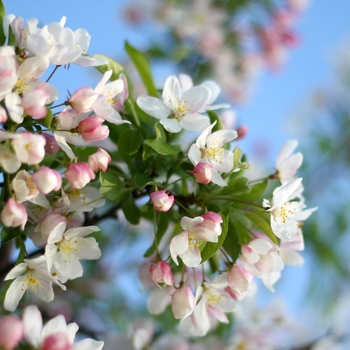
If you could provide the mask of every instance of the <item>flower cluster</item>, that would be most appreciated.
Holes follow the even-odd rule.
[[[41,80],[53,63],[57,67],[74,63],[84,66],[94,66],[106,63],[106,59],[96,59],[86,55],[91,36],[83,29],[73,30],[64,27],[65,20],[39,28],[37,20],[30,20],[25,24],[23,18],[9,15],[4,18],[4,32],[8,39],[8,46],[0,47],[0,59],[2,66],[0,93],[1,128],[0,133],[0,166],[4,176],[6,189],[1,192],[3,204],[0,217],[3,228],[3,244],[13,239],[19,242],[24,256],[6,276],[4,281],[10,281],[4,302],[5,310],[14,311],[26,291],[30,291],[40,299],[47,302],[54,300],[53,283],[67,289],[62,283],[83,276],[83,268],[80,259],[98,259],[102,254],[94,237],[85,237],[100,230],[96,225],[84,226],[85,213],[103,205],[105,200],[97,188],[88,185],[100,170],[105,172],[112,157],[102,148],[89,155],[87,162],[80,161],[69,145],[85,145],[108,138],[109,126],[101,124],[106,120],[119,124],[123,122],[118,112],[127,96],[127,88],[122,77],[114,82],[107,83],[112,71],[107,71],[95,90],[85,87],[72,94],[64,104],[68,107],[54,114],[52,103],[59,98],[58,90],[46,80]],[[36,246],[45,248],[44,255],[32,257],[27,254],[23,239],[30,236]]]
[[[188,75],[171,76],[166,79],[163,91],[159,94],[148,72],[147,61],[143,54],[127,43],[126,50],[147,85],[147,93],[135,98],[128,73],[117,62],[103,56],[91,57],[86,55],[90,37],[84,29],[73,31],[64,27],[65,20],[39,28],[37,20],[25,21],[12,15],[4,17],[4,32],[8,45],[0,48],[1,75],[0,94],[0,169],[3,175],[1,191],[1,245],[15,240],[19,249],[16,263],[8,261],[4,306],[7,311],[15,311],[27,290],[43,301],[50,302],[54,299],[54,286],[65,290],[84,274],[83,260],[98,260],[102,254],[96,239],[102,220],[118,218],[136,226],[148,220],[153,225],[153,242],[143,256],[151,258],[142,279],[145,286],[155,286],[149,296],[148,307],[151,314],[160,314],[171,304],[172,315],[180,321],[180,330],[186,336],[204,336],[220,322],[229,323],[228,313],[233,312],[251,290],[253,277],[261,278],[271,291],[285,264],[300,266],[304,261],[297,251],[303,249],[302,222],[316,209],[306,209],[301,179],[294,178],[303,156],[292,154],[297,142],[290,141],[279,154],[275,174],[254,183],[244,176],[244,172],[253,168],[244,158],[240,149],[234,145],[247,132],[227,129],[217,111],[230,106],[215,103],[221,89],[213,80],[195,86]],[[86,341],[72,345],[77,326],[73,324],[67,325],[60,316],[43,327],[39,311],[35,307],[25,308],[22,325],[5,346],[12,349],[23,337],[34,348],[53,349],[58,341],[64,349],[102,349],[102,342]],[[74,64],[96,67],[104,75],[95,87],[83,86],[74,92],[61,104],[53,106],[60,93],[48,81],[61,65]],[[271,200],[261,198],[267,197],[269,179],[279,178],[282,184],[273,191]],[[146,337],[149,342],[149,333],[133,338],[140,349]],[[192,137],[195,132],[197,139],[188,146],[181,136]],[[51,64],[56,65],[46,82],[42,80]],[[27,242],[30,238],[38,249],[30,253]],[[33,318],[32,333],[28,331],[28,318]]]
[[[104,342],[91,339],[84,339],[74,344],[75,335],[80,327],[75,323],[66,324],[66,321],[63,315],[59,315],[49,321],[43,326],[41,313],[35,305],[25,307],[21,319],[11,316],[0,318],[0,347],[7,350],[11,350],[15,349],[17,345],[25,343],[30,345],[32,349],[41,349],[92,350],[101,350]]]

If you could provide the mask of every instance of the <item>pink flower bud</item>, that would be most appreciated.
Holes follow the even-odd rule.
[[[236,139],[237,140],[245,138],[248,133],[248,131],[249,131],[247,126],[244,125],[239,127],[236,130],[238,135]]]
[[[45,133],[40,134],[45,138],[46,142],[45,147],[45,153],[48,154],[53,155],[59,152],[61,149],[57,142],[56,141],[53,135]]]
[[[83,139],[88,142],[91,142],[103,140],[107,138],[109,134],[109,130],[108,126],[104,125],[101,125],[104,120],[98,117],[99,116],[94,116],[83,120],[78,124],[78,128],[77,129],[78,133],[82,135]]]
[[[166,212],[171,208],[174,202],[174,197],[173,195],[169,196],[166,192],[161,190],[161,191],[154,192],[150,194],[154,207],[155,210]]]
[[[41,84],[35,88],[31,91],[25,94],[22,99],[22,105],[25,112],[29,115],[38,119],[41,119],[45,117],[47,113],[47,109],[45,106],[49,99],[50,95],[50,90],[48,86],[43,84]]]
[[[157,264],[152,264],[150,267],[150,272],[152,280],[157,284],[165,283],[166,284],[170,286],[174,286],[174,277],[170,266],[169,263],[163,262],[165,261],[160,260]]]
[[[21,203],[17,203],[14,199],[10,198],[9,198],[1,213],[1,220],[4,226],[9,227],[16,227],[21,226],[21,229],[24,230],[25,225],[27,221],[28,217],[26,209]]]
[[[203,184],[207,184],[211,182],[212,178],[212,169],[213,169],[212,165],[209,164],[204,162],[199,162],[196,166],[192,173],[195,177],[197,182]]]
[[[88,158],[88,162],[93,171],[97,172],[99,170],[106,171],[108,167],[108,165],[111,161],[111,156],[103,149],[99,148],[97,152],[92,155],[91,154]]]
[[[22,339],[24,335],[24,327],[22,322],[18,319],[13,316],[7,316],[0,319],[0,348],[8,350],[13,350]]]
[[[63,332],[58,332],[48,336],[45,338],[41,349],[44,350],[71,350],[73,347],[68,337],[67,333]]]
[[[32,175],[31,180],[36,186],[39,191],[43,194],[47,194],[53,191],[57,191],[61,188],[62,180],[60,173],[59,173],[55,170],[46,167],[42,167]]]
[[[190,315],[193,311],[196,304],[195,296],[193,294],[191,290],[188,286],[184,285],[183,286],[176,290],[172,295],[172,310],[174,317],[178,319],[182,319]]]
[[[92,111],[93,110],[93,106],[99,96],[99,94],[94,91],[91,87],[82,87],[73,93],[68,101],[69,104],[78,114]]]
[[[80,189],[86,186],[91,180],[95,178],[95,174],[94,173],[90,166],[86,163],[82,162],[79,162],[75,164],[70,164],[65,174],[66,177],[70,184],[75,188]]]

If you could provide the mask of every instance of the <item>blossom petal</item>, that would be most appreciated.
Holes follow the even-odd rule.
[[[171,114],[171,110],[167,107],[166,107],[161,99],[149,96],[140,96],[137,100],[137,105],[144,111],[151,116],[161,120],[166,118]]]
[[[12,283],[6,293],[4,303],[4,308],[9,311],[13,312],[17,307],[27,288],[26,277],[24,276],[18,276]]]

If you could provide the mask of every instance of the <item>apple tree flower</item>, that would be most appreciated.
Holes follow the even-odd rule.
[[[276,159],[276,174],[272,176],[279,179],[283,185],[293,180],[297,171],[301,165],[303,160],[303,155],[299,152],[294,154],[293,152],[299,143],[295,140],[288,140],[283,146],[279,152]]]
[[[179,82],[176,76],[171,76],[166,79],[162,96],[162,99],[149,96],[141,96],[137,99],[137,103],[140,108],[148,114],[155,118],[159,119],[161,123],[168,132],[175,133],[179,132],[183,129],[187,130],[200,131],[205,129],[209,124],[209,117],[200,114],[200,112],[210,99],[210,90],[204,86],[200,86],[192,87],[182,94],[181,91]]]
[[[213,242],[217,242],[220,234],[217,229],[209,228],[205,225],[201,225],[206,221],[202,216],[191,219],[191,218],[185,216],[181,220],[180,225],[185,231],[176,236],[172,238],[170,245],[170,253],[172,258],[177,265],[178,263],[177,257],[180,256],[186,266],[191,267],[195,267],[199,265],[201,261],[201,255],[198,246],[198,241]]]
[[[233,312],[236,308],[236,302],[232,298],[220,285],[216,285],[215,281],[212,282],[214,283],[204,282],[204,287],[200,286],[197,287],[196,296],[196,301],[197,303],[192,313],[180,323],[180,331],[186,336],[205,336],[214,323],[213,320],[217,320],[224,323],[228,323],[229,321],[225,313],[228,312]]]
[[[237,137],[237,132],[233,130],[221,130],[211,133],[212,129],[216,123],[215,122],[203,131],[203,132],[198,138],[195,144],[190,147],[188,154],[190,160],[195,167],[199,162],[203,162],[212,165],[212,182],[220,186],[226,186],[227,184],[225,180],[221,177],[220,173],[232,171],[233,165],[233,151],[225,150],[224,147],[225,143],[232,141]]]
[[[76,343],[74,343],[74,339],[79,326],[74,322],[67,325],[64,315],[59,315],[49,320],[44,326],[43,323],[41,313],[35,305],[30,305],[24,309],[22,317],[23,321],[25,338],[32,347],[36,349],[48,349],[81,350],[100,350],[103,348],[104,342],[87,338]]]
[[[300,223],[307,219],[316,208],[305,209],[306,207],[304,201],[299,201],[293,200],[298,194],[302,179],[298,178],[286,184],[278,187],[274,191],[272,201],[264,199],[263,206],[267,211],[271,213],[270,220],[271,227],[276,236],[286,241],[291,241],[291,235],[295,232],[299,230]]]
[[[53,267],[62,281],[66,281],[68,279],[74,279],[83,276],[83,268],[80,262],[81,259],[86,259],[93,260],[97,259],[101,256],[101,252],[95,239],[96,238],[90,237],[86,238],[86,236],[93,232],[99,231],[99,227],[93,226],[71,228],[64,232],[63,227],[58,230],[53,230],[49,236],[45,251],[45,255],[47,259],[48,266],[51,271]]]
[[[5,309],[9,311],[14,311],[17,307],[19,302],[27,290],[28,290],[41,300],[48,302],[52,301],[54,298],[54,294],[52,286],[52,282],[58,285],[65,291],[66,287],[60,283],[56,277],[52,276],[47,267],[47,260],[45,256],[41,256],[33,259],[24,259],[24,262],[17,265],[6,275],[5,280],[14,280],[7,291],[5,296],[4,305]]]

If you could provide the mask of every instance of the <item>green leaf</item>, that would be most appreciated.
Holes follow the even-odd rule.
[[[218,238],[218,242],[215,243],[209,242],[206,243],[201,251],[202,263],[209,259],[210,258],[219,250],[223,243],[226,237],[228,229],[229,215],[230,214],[223,214],[222,216],[223,220],[222,227],[222,232],[220,236]]]
[[[228,184],[228,186],[226,186],[221,190],[220,195],[223,195],[233,197],[246,193],[249,193],[251,190],[248,179],[242,176],[237,176],[233,178],[232,178]]]
[[[16,37],[10,25],[9,28],[9,33],[8,42],[8,46],[15,46],[16,44]]]
[[[142,139],[138,131],[129,129],[129,130],[124,131],[120,136],[118,142],[118,148],[121,155],[125,155],[129,156],[135,154],[138,150],[140,147],[142,143]]]
[[[235,228],[232,222],[230,221],[229,220],[228,227],[228,231],[226,235],[225,239],[223,243],[223,247],[226,253],[231,257],[234,263],[237,259],[241,251],[241,246],[239,245],[239,241],[237,233]]]
[[[164,130],[160,123],[158,121],[155,125],[156,135],[156,139],[148,139],[144,141],[144,144],[148,145],[150,147],[158,153],[164,155],[174,155],[178,154],[181,150],[179,146],[173,146],[167,143],[166,135]]]
[[[149,95],[154,97],[158,97],[158,92],[155,86],[149,63],[145,55],[132,46],[127,42],[125,44],[125,49],[136,68],[146,88]]]
[[[49,128],[51,127],[51,123],[53,118],[53,114],[51,110],[52,109],[47,108],[47,112],[46,116],[42,119],[40,119],[40,123],[46,127]]]
[[[100,172],[100,191],[104,196],[106,198],[112,201],[117,204],[123,202],[129,195],[133,188],[126,188],[122,181],[114,174],[109,172],[103,173],[105,172]]]
[[[252,239],[251,226],[251,221],[242,213],[238,211],[233,209],[231,213],[231,221],[235,229],[240,245],[244,244],[248,244],[251,240]]]
[[[4,33],[3,24],[3,19],[5,15],[5,8],[3,4],[2,0],[0,0],[0,46],[2,46],[4,45],[6,41],[6,37]]]
[[[206,111],[210,119],[211,124],[215,122],[215,121],[217,122],[215,126],[213,127],[212,132],[214,132],[220,130],[225,129],[225,128],[219,116],[215,112],[211,110],[208,110]]]
[[[139,173],[135,174],[135,184],[138,189],[141,190],[148,185],[151,184],[157,185],[158,183],[153,180],[148,174],[142,173]]]
[[[122,209],[124,214],[126,218],[131,224],[136,225],[139,223],[141,215],[140,209],[136,206],[134,198],[130,196],[122,205]]]
[[[1,244],[5,244],[19,237],[21,237],[20,236],[22,232],[19,227],[6,227],[4,226],[1,231]]]
[[[96,54],[91,57],[96,58],[104,59],[108,60],[108,63],[103,65],[97,66],[96,67],[97,70],[104,74],[107,71],[112,70],[111,81],[117,80],[118,79],[120,74],[125,72],[124,71],[124,67],[111,58],[104,55],[98,54]]]
[[[265,180],[259,183],[252,186],[250,192],[235,196],[235,198],[244,200],[252,202],[255,202],[259,200],[264,193],[266,189],[268,183],[268,179],[265,179]]]
[[[279,240],[275,234],[273,232],[271,228],[270,223],[265,220],[262,215],[260,217],[258,214],[251,212],[245,212],[244,215],[248,218],[263,232],[275,243],[278,245],[279,244]]]

